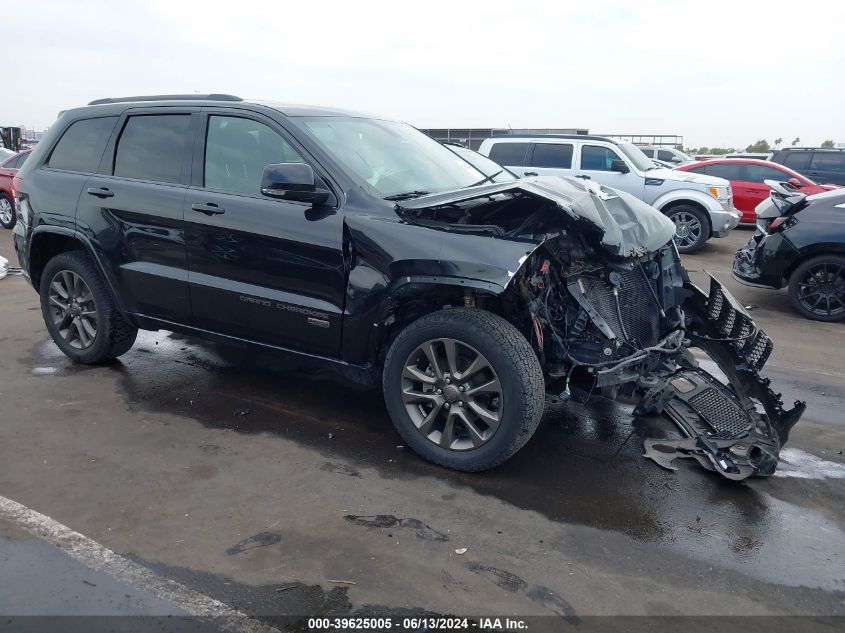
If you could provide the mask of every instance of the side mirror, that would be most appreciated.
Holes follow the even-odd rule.
[[[616,159],[611,161],[610,170],[613,172],[625,173],[629,173],[630,169],[625,161],[620,159]]]
[[[792,177],[787,180],[788,183],[796,188],[800,188],[804,185],[803,184],[798,178]]]
[[[315,206],[320,206],[326,203],[331,195],[329,191],[316,185],[315,176],[312,166],[302,163],[280,163],[267,165],[263,170],[261,182],[261,193],[269,197],[291,201],[310,203]]]

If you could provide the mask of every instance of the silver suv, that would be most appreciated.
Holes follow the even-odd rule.
[[[659,210],[672,219],[676,227],[675,241],[680,252],[691,253],[700,249],[710,237],[726,237],[739,222],[740,214],[734,207],[730,183],[725,179],[660,168],[631,143],[618,142],[604,137],[579,135],[529,136],[510,135],[485,139],[478,151],[520,176],[548,175],[578,177],[630,193]]]

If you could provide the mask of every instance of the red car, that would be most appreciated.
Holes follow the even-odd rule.
[[[16,217],[14,205],[14,196],[12,188],[12,180],[20,167],[26,159],[30,152],[26,151],[10,157],[0,162],[0,223],[4,228],[11,229],[16,222]]]
[[[729,180],[733,191],[734,207],[742,213],[741,223],[756,223],[755,207],[769,196],[770,191],[764,180],[787,181],[799,188],[801,192],[809,195],[837,188],[835,185],[819,185],[791,169],[780,164],[758,159],[712,159],[702,162],[678,166],[676,170],[687,171],[719,177]]]

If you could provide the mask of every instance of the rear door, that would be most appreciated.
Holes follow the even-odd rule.
[[[308,162],[329,189],[328,176],[278,123],[261,115],[240,110],[209,108],[204,111],[194,153],[193,180],[186,199],[188,261],[193,322],[197,327],[237,337],[336,358],[340,354],[342,313],[344,305],[346,269],[343,248],[343,222],[336,199],[318,209],[309,204],[270,198],[261,195],[260,185],[263,168],[270,163]]]
[[[754,164],[746,164],[741,185],[745,188],[750,211],[753,212],[758,204],[769,197],[770,191],[769,187],[765,184],[765,180],[788,181],[792,175],[773,166]]]
[[[185,323],[190,319],[183,207],[190,171],[190,160],[192,144],[191,118],[199,108],[153,108],[130,110],[122,116],[107,150],[102,174],[90,176],[80,197],[77,218],[78,229],[90,236],[109,268],[127,311],[166,321]]]
[[[810,178],[820,184],[826,184],[831,183],[836,184],[845,185],[845,151],[821,151],[817,150],[813,154],[807,174]]]
[[[81,119],[71,123],[51,150],[43,166],[28,171],[26,188],[31,209],[48,218],[51,224],[71,229],[76,227],[75,216],[80,195],[91,174],[97,173],[107,145],[118,120],[116,116]]]
[[[526,171],[534,171],[525,167],[525,162],[530,144],[525,142],[497,141],[492,144],[490,150],[488,157],[498,164],[507,168],[519,177],[526,175]]]
[[[534,142],[530,146],[523,174],[527,176],[574,176],[573,165],[574,144],[570,142]]]
[[[635,171],[628,161],[623,158],[621,151],[617,151],[605,145],[595,144],[585,142],[580,145],[578,154],[579,162],[576,171],[577,177],[594,180],[602,184],[630,193],[638,198],[643,199],[644,193],[645,179]],[[628,173],[615,172],[610,169],[613,160],[621,160],[630,168]]]

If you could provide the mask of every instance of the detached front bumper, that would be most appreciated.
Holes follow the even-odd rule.
[[[732,269],[732,277],[740,282],[748,286],[776,289],[783,288],[788,282],[788,273],[793,263],[799,254],[795,248],[782,233],[766,234],[759,231],[735,254]]]
[[[662,389],[651,394],[640,406],[643,411],[663,411],[670,417],[685,437],[680,440],[645,440],[645,455],[665,467],[674,469],[672,462],[679,457],[694,458],[704,467],[718,472],[729,479],[740,480],[750,476],[768,476],[774,473],[779,459],[779,452],[807,405],[797,400],[791,409],[784,408],[780,395],[770,389],[770,381],[759,373],[773,350],[773,344],[766,334],[758,328],[739,302],[713,277],[708,295],[690,283],[686,286],[692,294],[682,308],[693,317],[688,334],[692,346],[704,350],[716,363],[728,379],[729,385],[723,384],[703,368],[694,364],[681,368],[671,375]]]

